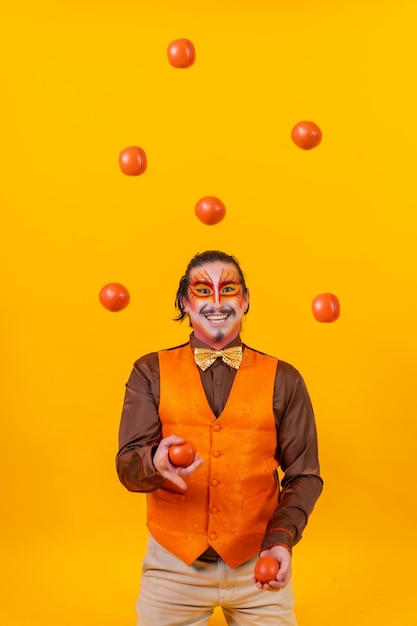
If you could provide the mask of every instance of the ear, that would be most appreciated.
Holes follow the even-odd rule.
[[[246,313],[249,307],[249,305],[250,293],[248,289],[245,295],[245,298],[244,313]]]
[[[187,315],[189,313],[188,308],[188,301],[185,297],[181,297],[181,304],[184,311]]]

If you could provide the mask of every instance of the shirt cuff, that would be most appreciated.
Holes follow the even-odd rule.
[[[292,550],[293,540],[293,535],[291,531],[282,527],[274,527],[269,529],[262,543],[261,551],[268,550],[274,546],[278,546],[277,545],[285,547],[291,554]]]
[[[162,483],[163,479],[162,476],[155,467],[153,463],[153,457],[158,446],[149,446],[144,452],[142,457],[144,477],[149,478],[160,477]]]

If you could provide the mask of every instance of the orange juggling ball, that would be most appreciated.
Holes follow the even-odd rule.
[[[188,442],[181,444],[175,444],[170,446],[168,453],[169,459],[174,466],[179,467],[186,467],[190,465],[194,460],[195,455],[196,451],[193,445]]]
[[[255,568],[255,577],[257,581],[263,583],[267,583],[276,579],[276,576],[279,570],[279,562],[274,558],[266,555],[260,557],[256,563]]]
[[[168,47],[167,52],[169,62],[173,67],[182,69],[187,68],[193,65],[195,61],[195,49],[193,43],[189,39],[181,38],[171,42]]]
[[[291,137],[294,143],[300,148],[304,150],[309,150],[315,148],[321,143],[322,137],[322,131],[314,122],[308,121],[302,121],[295,125],[291,133]]]
[[[213,196],[208,196],[200,199],[195,207],[195,213],[200,221],[207,225],[216,225],[224,219],[226,212],[225,206],[221,200]]]
[[[118,283],[109,283],[102,288],[99,294],[99,299],[104,308],[112,312],[117,312],[126,308],[130,301],[130,295],[127,289],[122,285]]]
[[[141,147],[135,146],[131,146],[122,150],[119,155],[119,165],[121,170],[125,175],[132,176],[138,176],[144,173],[147,168],[147,159],[145,151]]]
[[[323,293],[313,298],[312,307],[313,314],[316,320],[323,323],[330,323],[336,321],[340,315],[340,304],[338,299],[333,293]]]

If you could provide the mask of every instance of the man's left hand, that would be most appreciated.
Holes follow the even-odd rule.
[[[258,581],[253,577],[253,581],[259,589],[262,589],[270,591],[278,591],[286,586],[289,582],[291,578],[292,566],[292,556],[289,550],[282,546],[274,546],[269,549],[261,552],[259,556],[270,556],[277,560],[279,564],[279,570],[276,577],[276,580],[264,584]]]

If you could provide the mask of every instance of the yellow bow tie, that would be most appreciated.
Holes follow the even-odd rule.
[[[194,357],[196,362],[200,369],[204,371],[210,367],[214,363],[217,358],[221,357],[224,363],[238,370],[242,360],[242,346],[237,346],[224,349],[225,350],[214,350],[207,348],[194,348]]]

